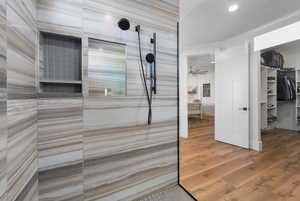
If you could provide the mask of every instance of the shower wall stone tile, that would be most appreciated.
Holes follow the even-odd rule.
[[[7,10],[8,24],[7,33],[8,35],[7,40],[8,48],[7,46],[8,69],[8,99],[36,99],[36,71],[35,67],[36,41],[36,36],[37,32],[35,28],[32,24],[27,24],[25,20],[27,19],[19,6],[20,2],[13,4],[14,1],[10,1],[9,6],[7,6]]]
[[[0,200],[2,200],[6,193],[7,187],[7,179],[6,170],[7,150],[7,130],[6,111],[6,100],[3,99],[5,98],[1,98],[0,101],[0,123],[1,121],[0,128]],[[1,95],[1,96],[5,96],[2,92]],[[4,90],[2,87],[0,90]]]
[[[82,108],[83,102],[82,98],[40,98],[38,104],[38,141],[39,163],[39,201],[47,201],[51,200],[56,201],[66,200],[71,201],[78,201],[82,200],[83,192],[83,164],[82,119]]]
[[[83,186],[83,122],[82,118],[83,106],[83,98],[52,98],[44,95],[39,98],[38,109],[38,131],[39,169],[39,197],[40,201],[84,201]],[[38,2],[38,27],[40,31],[82,37],[83,35],[82,31],[83,27],[82,22],[82,7],[83,0],[61,1],[43,0]]]
[[[112,99],[110,98],[104,98],[86,97],[84,103],[84,127],[85,131],[83,136],[84,142],[84,182],[85,196],[86,200],[112,200],[119,196],[131,197],[139,193],[138,188],[148,187],[139,191],[154,188],[159,184],[169,184],[170,181],[176,181],[177,175],[177,140],[176,101],[172,98],[162,97],[157,98],[153,105],[153,123],[150,127],[146,125],[148,109],[144,97],[128,97]]]
[[[154,123],[149,129],[142,125],[138,126],[120,127],[93,130],[84,132],[84,184],[86,200],[112,200],[116,197],[123,196],[131,196],[137,193],[137,189],[140,187],[154,188],[159,183],[167,183],[171,180],[176,178],[177,163],[176,132],[174,132],[176,125],[176,121],[165,121],[167,122]]]
[[[7,152],[7,123],[6,119],[7,111],[7,85],[6,80],[7,82],[6,71],[6,3],[4,0],[0,0],[0,199],[1,201],[6,199],[5,196],[6,196],[7,184],[6,166]]]
[[[36,53],[36,37],[37,33],[35,17],[35,0],[10,0],[6,1],[7,25],[7,94],[8,97],[7,106],[8,137],[7,140],[7,164],[6,168],[7,178],[7,201],[25,200],[38,201],[37,181],[37,163],[38,159],[37,148],[37,114],[36,79],[35,55]]]
[[[38,2],[37,6],[38,22],[38,27],[40,31],[56,33],[75,36],[82,37],[83,33],[82,34],[83,25],[82,14],[83,16],[82,10],[83,4],[87,0],[67,0],[69,1],[61,0],[37,0]]]
[[[35,99],[19,99],[17,100],[8,100],[8,152],[7,159],[8,189],[8,200],[15,200],[22,192],[30,182],[30,181],[35,175],[37,171],[37,151],[36,147],[37,141],[37,105]]]
[[[68,2],[59,0],[38,0],[37,22],[39,30],[78,37],[82,37],[83,55],[82,63],[83,81],[83,100],[76,98],[39,98],[38,106],[39,182],[39,196],[41,201],[69,201],[73,200],[96,201],[125,201],[133,200],[160,188],[176,184],[177,180],[177,68],[177,47],[176,28],[178,17],[178,6],[158,0],[132,0],[73,0]],[[88,75],[92,76],[92,72],[88,68],[88,38],[103,40],[122,43],[127,45],[127,97],[91,97],[88,93]],[[146,125],[148,108],[139,73],[139,61],[137,43],[137,35],[133,27],[140,23],[142,27],[142,45],[143,55],[151,49],[150,39],[153,32],[157,32],[158,38],[158,53],[157,57],[158,67],[158,92],[153,101],[153,122],[151,126]],[[124,16],[132,22],[131,31],[123,32],[117,27],[117,21]]]

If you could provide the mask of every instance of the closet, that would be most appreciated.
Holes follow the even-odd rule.
[[[287,44],[267,50],[261,52],[261,90],[260,94],[261,114],[261,129],[264,130],[272,129],[276,128],[300,131],[300,43],[299,41],[294,44]]]

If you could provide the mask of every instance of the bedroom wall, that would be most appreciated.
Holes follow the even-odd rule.
[[[178,14],[178,6],[158,0],[143,1],[126,0],[122,1],[116,0],[74,0],[70,1],[52,0],[38,0],[37,22],[39,30],[74,36],[82,38],[83,46],[83,97],[52,96],[48,94],[39,94],[38,107],[39,194],[39,201],[80,201],[84,200],[93,201],[132,200],[161,187],[177,184],[177,108],[176,25]],[[97,39],[123,43],[127,44],[127,97],[91,97],[88,93],[88,73],[88,61],[87,54],[89,37]],[[150,50],[149,40],[153,32],[157,32],[158,38],[158,95],[154,98],[153,109],[153,123],[150,127],[146,125],[147,117],[147,106],[139,75],[139,62],[137,44],[137,35],[133,28],[137,23],[142,25],[142,44],[144,53]],[[117,21],[123,17],[128,18],[132,24],[131,31],[121,32],[117,25]]]

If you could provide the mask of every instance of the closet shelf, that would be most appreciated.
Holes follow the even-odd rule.
[[[268,118],[270,115],[276,117],[277,115],[277,71],[280,69],[269,66],[267,66],[262,64],[261,67],[261,92],[260,90],[261,96],[261,101],[262,101],[266,102],[261,104],[261,127],[262,129],[266,129],[273,128],[274,124],[272,123],[277,122],[272,119]]]
[[[57,84],[82,84],[82,81],[76,80],[40,80],[40,83]]]

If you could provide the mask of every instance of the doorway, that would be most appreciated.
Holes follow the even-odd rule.
[[[204,114],[209,116],[213,116],[215,130],[214,135],[214,139],[221,142],[245,148],[249,148],[249,114],[249,91],[250,87],[249,78],[249,47],[248,43],[244,43],[233,46],[219,48],[210,53],[206,53],[199,55],[187,56],[183,60],[185,64],[181,68],[181,75],[186,74],[186,79],[181,78],[180,83],[180,94],[181,98],[180,107],[180,136],[186,138],[189,136],[187,119],[192,115],[199,114],[200,119],[203,117],[204,103],[206,108],[211,108],[209,113]],[[201,77],[198,75],[212,70],[213,74],[213,84],[210,82],[205,83],[205,77],[202,81],[197,81]],[[198,83],[192,84],[195,79]],[[197,62],[199,63],[197,67]]]
[[[207,132],[209,129],[214,137],[214,128],[215,106],[215,69],[214,54],[204,54],[202,55],[194,55],[188,57],[188,76],[187,80],[188,84],[188,92],[187,90],[188,98],[188,108],[187,106],[188,114],[188,119],[189,137],[192,137],[194,135],[201,135]],[[197,132],[193,131],[197,130]]]
[[[249,148],[249,112],[248,107],[249,67],[248,48],[247,44],[242,44],[234,47],[218,49],[210,53],[197,54],[186,57],[187,71],[186,88],[187,106],[183,109],[187,110],[188,136],[181,136],[180,143],[180,184],[195,197],[201,200],[215,200],[220,199],[225,195],[214,193],[215,185],[221,183],[226,188],[231,186],[224,181],[237,175],[240,168],[250,165]]]
[[[300,129],[300,49],[300,40],[295,41],[267,48],[260,51],[261,62],[260,71],[261,75],[260,84],[260,92],[261,96],[260,100],[261,126],[261,135],[263,146],[262,150],[264,151],[268,148],[270,139],[274,139],[275,141],[282,140],[282,145],[291,146],[288,141],[293,142],[297,142]]]

